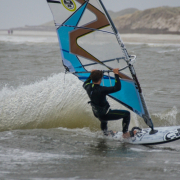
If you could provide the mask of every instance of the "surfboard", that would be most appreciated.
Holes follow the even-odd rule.
[[[139,145],[153,145],[167,143],[180,139],[180,126],[173,126],[171,127],[158,127],[154,129],[158,131],[158,132],[154,134],[150,134],[151,130],[150,128],[146,128],[139,131],[137,133],[134,137],[126,138],[126,139],[122,137],[123,133],[121,132],[117,132],[111,137],[115,140],[118,140],[122,142]]]

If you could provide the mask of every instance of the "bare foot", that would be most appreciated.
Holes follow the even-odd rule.
[[[130,132],[125,132],[127,133],[123,133],[123,138],[127,138],[131,137],[130,134]],[[137,130],[133,131],[134,135],[136,135],[137,131],[135,131]]]
[[[124,133],[123,134],[123,138],[129,138],[130,137],[130,133],[128,132]]]
[[[135,130],[133,132],[135,136],[137,133],[137,131]]]

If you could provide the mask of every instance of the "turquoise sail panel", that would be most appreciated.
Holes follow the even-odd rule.
[[[143,113],[144,115],[144,110],[140,99],[138,90],[137,90],[134,82],[132,81],[125,80],[121,79],[121,90],[115,93],[110,94],[109,96],[126,107],[131,110],[137,114],[142,117]],[[115,84],[115,78],[111,77],[109,81],[109,77],[105,76],[104,75],[102,82],[101,81],[101,86],[105,86],[107,87],[114,86]],[[84,82],[88,77],[87,75],[83,77],[80,77],[78,78]]]
[[[142,116],[144,114],[144,110],[140,99],[139,94],[135,86],[134,82],[125,80],[121,80],[121,90],[118,92],[111,94],[112,97],[117,99],[118,100],[123,104],[129,108],[131,107],[133,111],[137,113],[138,115]]]

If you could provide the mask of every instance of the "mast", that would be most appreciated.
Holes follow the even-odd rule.
[[[99,0],[99,2],[101,5],[107,17],[107,19],[108,19],[115,34],[118,42],[125,56],[125,59],[126,61],[134,81],[136,85],[139,92],[141,101],[144,109],[145,113],[143,116],[143,118],[145,122],[152,130],[150,133],[151,134],[153,134],[157,132],[158,131],[154,130],[154,126],[151,118],[145,101],[140,84],[136,75],[136,73],[132,63],[132,59],[130,58],[133,56],[129,56],[129,55],[125,46],[121,38],[119,33],[116,28],[113,22],[104,5],[102,2],[102,0]],[[135,56],[133,60],[135,60],[136,57]]]

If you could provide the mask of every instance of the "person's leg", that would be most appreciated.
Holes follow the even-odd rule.
[[[108,113],[100,118],[101,123],[101,127],[103,123],[104,125],[106,121],[106,124],[108,122],[107,121],[118,120],[122,118],[123,118],[122,125],[123,129],[123,133],[126,133],[128,130],[129,125],[130,121],[130,112],[125,110],[112,110],[110,109]],[[107,126],[107,124],[105,125]]]
[[[101,129],[103,132],[107,131],[108,128],[107,127],[108,122],[106,121],[101,121]]]
[[[130,122],[130,112],[128,111],[125,112],[125,117],[123,118],[122,125],[123,129],[123,133],[125,133],[129,130],[128,129]]]
[[[101,121],[101,119],[93,112],[95,117],[99,119],[101,122],[100,126],[102,131],[104,132],[105,135],[106,133],[108,128],[107,127],[108,122],[106,121]]]

